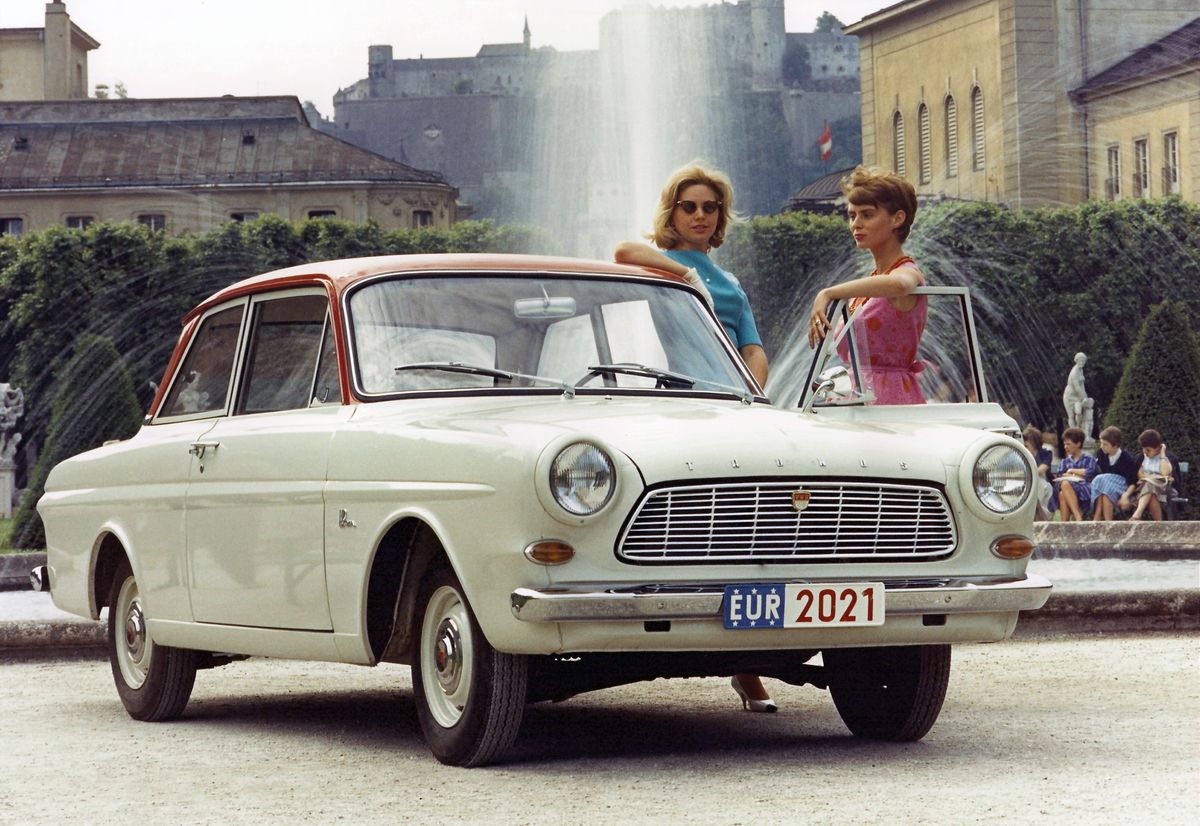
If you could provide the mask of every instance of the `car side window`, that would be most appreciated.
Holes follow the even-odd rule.
[[[234,361],[245,305],[240,304],[210,315],[201,324],[158,415],[164,417],[208,413],[219,415],[225,411]]]
[[[323,295],[303,295],[258,302],[254,304],[240,396],[236,411],[240,414],[251,414],[308,407],[313,398],[313,383],[326,327],[325,320],[328,313],[328,301]]]

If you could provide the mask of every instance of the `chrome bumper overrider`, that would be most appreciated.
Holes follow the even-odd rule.
[[[685,620],[720,620],[724,585],[643,585],[608,589],[518,588],[511,595],[511,609],[519,620],[534,622]],[[1040,609],[1049,597],[1053,585],[1043,577],[1031,575],[1018,579],[970,578],[884,580],[886,615],[990,613]]]

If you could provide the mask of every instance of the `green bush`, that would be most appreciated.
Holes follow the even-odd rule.
[[[54,465],[66,458],[99,446],[109,439],[126,439],[136,433],[144,416],[125,365],[110,339],[89,335],[80,340],[58,378],[58,388],[52,405],[47,437],[37,464],[30,477],[15,517],[10,541],[12,547],[24,549],[45,547],[44,529],[36,510],[36,503],[43,493],[47,477]]]
[[[1103,419],[1142,321],[1153,304],[1174,297],[1191,317],[1200,316],[1200,206],[1172,198],[1154,200],[1090,201],[1077,207],[1016,211],[984,202],[949,202],[922,207],[906,246],[932,285],[962,285],[970,287],[992,400],[1017,406],[1023,424],[1031,422],[1053,430],[1062,416],[1061,395],[1076,351],[1088,354],[1087,388],[1097,405],[1097,421]],[[799,342],[813,297],[820,287],[871,272],[871,257],[855,250],[841,218],[792,213],[735,224],[715,259],[739,278],[748,294],[777,380],[777,367],[794,369],[788,354],[808,348]]]
[[[1188,322],[1187,316],[1179,302],[1167,301],[1152,307],[1139,332],[1105,419],[1105,425],[1119,427],[1132,453],[1137,454],[1136,438],[1143,430],[1153,429],[1159,432],[1168,446],[1168,452],[1178,460],[1188,462],[1192,468],[1184,479],[1185,490],[1180,492],[1189,498],[1192,514],[1197,512],[1196,503],[1200,503],[1200,429],[1200,345]]]

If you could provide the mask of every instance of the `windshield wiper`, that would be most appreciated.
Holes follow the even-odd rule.
[[[559,379],[458,362],[421,362],[400,365],[393,368],[396,373],[413,370],[431,370],[484,376],[511,382],[517,379],[546,384],[559,388],[564,392],[564,396],[570,398],[575,396],[574,387]]]
[[[699,383],[738,396],[744,404],[752,404],[753,394],[748,390],[702,378],[698,378],[675,372],[634,363],[610,363],[589,366],[588,373],[575,384],[577,388],[593,378],[607,374],[622,374],[654,379],[656,389],[692,389]]]

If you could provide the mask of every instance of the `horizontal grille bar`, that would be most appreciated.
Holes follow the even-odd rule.
[[[664,487],[652,491],[642,498],[618,544],[618,556],[629,561],[668,564],[680,562],[855,561],[866,559],[926,559],[948,555],[956,546],[956,533],[949,507],[941,490],[931,486],[856,482],[797,480],[793,481]]]

